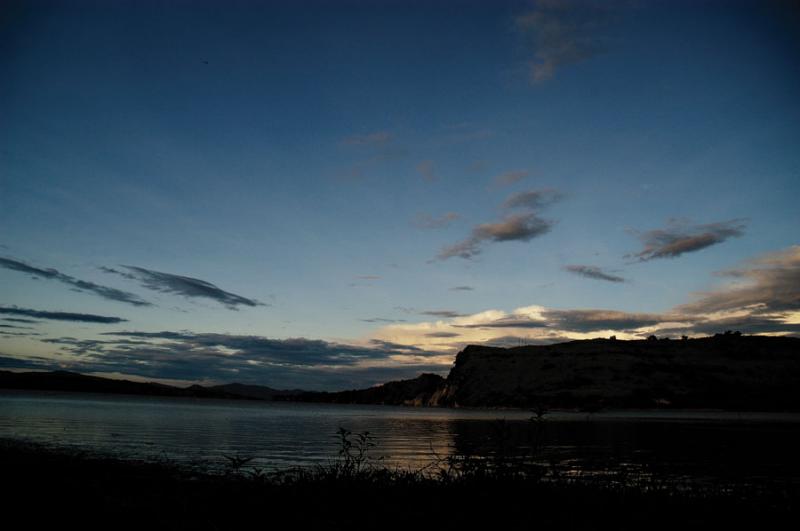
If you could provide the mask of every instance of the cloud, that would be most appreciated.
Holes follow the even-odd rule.
[[[406,322],[406,320],[398,319],[394,319],[375,317],[360,319],[362,322],[373,323],[389,323]]]
[[[144,287],[156,291],[175,294],[190,298],[208,298],[216,301],[231,309],[235,309],[239,306],[260,306],[265,304],[255,299],[251,299],[225,291],[208,282],[195,278],[171,274],[134,266],[121,266],[131,272],[117,270],[112,268],[102,267],[103,271],[116,274],[125,278],[138,281]]]
[[[475,288],[474,288],[470,286],[457,286],[449,288],[450,291],[474,291]]]
[[[40,333],[32,332],[12,332],[4,331],[0,330],[0,336],[15,337],[23,337],[40,336]]]
[[[516,193],[509,197],[504,204],[504,208],[516,208],[539,209],[549,206],[557,202],[563,198],[563,194],[557,190],[548,188],[544,189],[533,190]]]
[[[14,307],[0,307],[0,314],[18,315],[40,319],[77,322],[96,323],[111,324],[125,322],[128,320],[117,317],[103,316],[91,314],[43,311]]]
[[[546,328],[550,326],[549,322],[539,319],[532,319],[528,317],[520,317],[513,315],[501,318],[493,321],[470,324],[453,324],[453,326],[461,328],[481,328],[485,329],[494,328],[518,328],[522,329],[529,328]]]
[[[511,171],[498,175],[494,177],[494,181],[497,185],[502,186],[507,186],[515,183],[523,179],[529,175],[529,171],[520,170],[522,171]]]
[[[643,245],[643,249],[638,253],[625,256],[636,258],[640,261],[647,261],[662,258],[674,258],[686,253],[698,251],[723,242],[731,238],[742,236],[746,225],[745,220],[739,219],[734,219],[729,221],[690,226],[683,222],[671,220],[666,229],[656,229],[640,233],[634,232],[639,238]]]
[[[587,310],[545,310],[542,315],[548,322],[548,326],[562,331],[585,332],[612,330],[628,331],[656,325],[666,322],[681,321],[684,317],[659,314],[637,313],[599,309],[601,310],[589,309]]]
[[[701,319],[686,326],[670,328],[663,328],[658,330],[658,334],[671,335],[684,335],[688,333],[695,334],[711,335],[729,330],[735,330],[746,334],[783,333],[800,333],[800,322],[791,322],[779,316],[747,315],[714,319]]]
[[[451,310],[428,310],[424,311],[417,312],[423,315],[427,315],[445,318],[451,318],[460,317],[465,315],[459,312]]]
[[[460,257],[466,259],[470,259],[481,253],[484,245],[489,242],[528,241],[549,231],[553,225],[551,221],[541,218],[534,213],[507,216],[502,222],[482,224],[474,227],[470,237],[463,241],[443,248],[437,256],[438,260],[445,260],[454,257]]]
[[[624,278],[607,272],[596,266],[582,265],[567,265],[562,268],[566,271],[588,278],[612,282],[621,283],[626,281]]]
[[[417,165],[416,169],[423,177],[427,181],[431,181],[436,180],[437,177],[434,171],[434,164],[432,160],[423,160]]]
[[[0,353],[0,368],[7,369],[23,369],[44,370],[58,368],[50,359],[39,357],[17,358]]]
[[[414,226],[425,229],[437,229],[446,227],[461,217],[459,214],[454,212],[448,212],[437,217],[427,214],[421,213],[416,216],[413,222]]]
[[[0,257],[0,267],[11,270],[29,274],[39,278],[54,280],[71,286],[77,291],[93,293],[103,298],[117,302],[121,302],[137,306],[151,306],[151,304],[134,294],[113,288],[96,284],[91,282],[80,280],[51,268],[45,269],[34,267],[16,259]]]
[[[509,215],[501,221],[493,223],[487,223],[475,226],[467,239],[452,245],[446,246],[440,251],[436,258],[440,261],[455,257],[471,259],[482,252],[484,246],[488,243],[514,241],[529,241],[550,231],[555,222],[541,218],[535,210],[548,206],[561,199],[562,194],[554,189],[541,189],[513,194],[504,203],[504,208],[523,208],[531,212]]]
[[[377,275],[360,275],[362,276],[358,276],[354,277],[357,279],[364,280],[378,280],[382,279],[382,277]]]
[[[787,249],[765,255],[745,263],[743,267],[723,271],[720,275],[733,279],[734,283],[712,291],[696,294],[693,301],[679,306],[676,311],[692,314],[699,314],[747,309],[760,314],[782,312],[800,311],[800,244]]]
[[[352,164],[349,169],[340,174],[340,177],[349,180],[360,180],[368,176],[368,172],[372,171],[378,166],[388,163],[404,159],[409,156],[409,150],[399,146],[388,144],[390,145],[376,145],[369,150],[371,155],[363,159]]]
[[[530,344],[614,335],[621,339],[636,339],[653,334],[660,336],[707,335],[733,330],[750,333],[800,336],[800,244],[788,248],[751,259],[738,267],[719,272],[718,276],[726,279],[726,283],[713,290],[694,294],[691,301],[660,312],[631,312],[614,309],[559,309],[536,306],[519,307],[509,312],[497,309],[491,309],[473,314],[422,322],[386,325],[371,335],[400,344],[410,344],[432,351],[453,354],[468,344],[494,344],[506,337],[513,337],[513,342],[523,341]]]
[[[365,134],[359,134],[348,136],[341,140],[340,144],[346,146],[369,146],[382,145],[392,140],[393,134],[389,131],[383,130]]]
[[[605,4],[559,0],[538,0],[534,9],[516,18],[516,28],[530,38],[535,51],[529,65],[530,80],[532,84],[539,84],[552,79],[560,68],[580,63],[598,54],[601,50],[600,41],[596,35],[598,27],[606,18],[608,9]]]
[[[18,318],[2,318],[4,319],[0,319],[0,320],[8,322],[26,323],[31,324],[37,324],[40,322],[35,320],[30,319]]]
[[[413,377],[424,371],[444,372],[449,364],[414,346],[395,344],[388,340],[373,340],[367,346],[351,345],[304,338],[274,339],[260,336],[164,331],[157,332],[119,331],[102,334],[103,339],[50,338],[42,342],[60,347],[62,355],[58,365],[85,372],[110,372],[165,379],[255,383],[279,388],[338,389],[369,386],[389,379]]]
[[[436,338],[450,338],[459,337],[460,334],[453,332],[431,332],[425,334],[425,337]]]

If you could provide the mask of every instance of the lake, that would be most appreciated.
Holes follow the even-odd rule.
[[[230,455],[253,457],[250,465],[270,470],[327,463],[338,455],[339,444],[336,434],[340,427],[355,433],[370,431],[376,444],[370,454],[387,466],[417,469],[453,454],[483,456],[495,453],[529,453],[533,459],[565,474],[594,474],[612,471],[704,481],[800,483],[800,414],[703,411],[605,411],[596,413],[548,412],[539,423],[531,420],[531,411],[453,409],[216,400],[65,393],[0,391],[0,437],[70,448],[127,458],[168,459],[185,464],[199,464],[213,468],[226,466]],[[532,432],[539,444],[531,451]]]

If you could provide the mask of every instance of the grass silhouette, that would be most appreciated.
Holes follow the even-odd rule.
[[[34,527],[45,525],[109,529],[228,529],[283,526],[302,528],[351,529],[364,526],[379,529],[465,529],[477,526],[516,529],[701,529],[776,528],[781,521],[796,516],[797,491],[787,488],[751,489],[743,484],[737,488],[682,484],[649,476],[620,474],[573,476],[554,474],[549,464],[541,462],[541,448],[532,445],[523,452],[501,451],[486,455],[456,454],[435,458],[430,465],[416,469],[387,468],[373,453],[379,443],[369,432],[353,433],[341,427],[336,435],[340,450],[329,463],[270,472],[257,467],[255,456],[227,455],[228,466],[223,472],[184,467],[169,461],[150,462],[118,459],[12,441],[0,441],[0,466],[7,489],[6,506],[25,516],[27,525]],[[544,421],[542,416],[531,420],[530,432],[534,442]],[[505,437],[503,424],[499,422],[493,437]]]

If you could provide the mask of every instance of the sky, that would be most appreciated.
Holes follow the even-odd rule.
[[[361,2],[3,2],[0,14],[0,369],[53,369],[181,384],[243,382],[282,388],[344,390],[431,372],[446,374],[459,350],[468,344],[511,346],[598,337],[700,336],[728,330],[775,335],[800,335],[800,11],[790,2],[539,1]]]

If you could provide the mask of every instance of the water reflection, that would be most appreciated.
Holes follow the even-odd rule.
[[[253,456],[252,466],[268,469],[324,464],[337,456],[337,429],[343,427],[354,433],[369,431],[377,443],[372,455],[387,466],[417,469],[454,455],[481,458],[492,456],[524,457],[550,474],[632,474],[739,481],[800,481],[800,461],[795,450],[800,446],[800,416],[776,414],[695,413],[611,412],[600,414],[552,413],[540,422],[531,421],[531,412],[450,410],[383,407],[187,400],[155,398],[19,393],[0,394],[0,436],[136,458],[165,457],[178,462],[225,466],[225,455]]]

